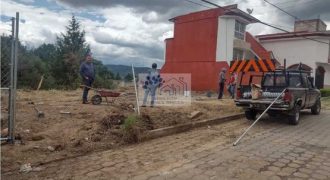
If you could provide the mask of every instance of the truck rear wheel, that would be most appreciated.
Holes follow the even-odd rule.
[[[246,118],[249,120],[256,120],[256,118],[257,112],[253,110],[246,110],[245,113]]]
[[[311,112],[312,114],[316,115],[320,114],[321,108],[321,102],[319,98],[313,106],[312,105]]]
[[[299,123],[300,117],[300,107],[299,105],[295,105],[294,110],[293,108],[292,112],[289,116],[289,124],[293,125],[297,125]]]

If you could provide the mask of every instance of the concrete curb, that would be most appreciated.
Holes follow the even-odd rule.
[[[192,129],[208,125],[211,125],[223,123],[228,121],[238,119],[244,117],[244,114],[242,113],[239,114],[231,115],[218,118],[209,119],[193,122],[183,124],[174,126],[171,126],[163,128],[152,130],[145,133],[140,137],[140,141],[144,141],[157,138],[174,134],[183,132],[188,131]]]

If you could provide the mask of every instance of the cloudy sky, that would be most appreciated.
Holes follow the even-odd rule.
[[[213,7],[198,0],[1,0],[1,10],[0,33],[9,34],[10,28],[10,17],[14,16],[16,11],[20,12],[21,21],[20,28],[20,38],[23,43],[30,48],[37,47],[43,43],[54,43],[57,35],[62,32],[65,32],[65,27],[73,14],[80,20],[80,21],[86,33],[86,41],[90,44],[95,58],[101,60],[106,64],[121,64],[128,65],[133,63],[137,66],[149,66],[152,62],[156,62],[161,66],[164,62],[164,39],[173,36],[173,24],[167,19],[180,15],[195,11],[211,8]],[[239,8],[244,11],[248,8],[253,9],[252,15],[260,20],[287,30],[292,30],[294,19],[266,3],[262,0],[210,0],[222,6],[237,3]],[[302,19],[315,18],[319,16],[323,19],[330,28],[330,0],[267,0],[271,2]],[[248,31],[255,35],[277,32],[275,29],[258,24],[252,24],[248,26]]]

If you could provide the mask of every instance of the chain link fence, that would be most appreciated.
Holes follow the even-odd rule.
[[[6,54],[1,52],[2,56],[1,57],[1,91],[0,89],[1,99],[0,103],[1,109],[1,129],[4,130],[8,128],[9,106],[9,98],[10,100],[9,93],[11,80],[10,65],[10,57],[4,57],[5,55]],[[4,135],[6,134],[1,134]]]

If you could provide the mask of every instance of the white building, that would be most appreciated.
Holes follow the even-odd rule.
[[[294,32],[288,33],[269,34],[257,36],[258,39],[263,46],[263,47],[272,52],[275,58],[282,64],[285,58],[287,61],[287,67],[292,68],[298,68],[299,63],[303,63],[305,69],[311,69],[315,77],[315,83],[316,87],[321,88],[330,88],[330,31],[326,31],[326,24],[322,20],[318,19],[309,20],[296,21],[294,27]]]

